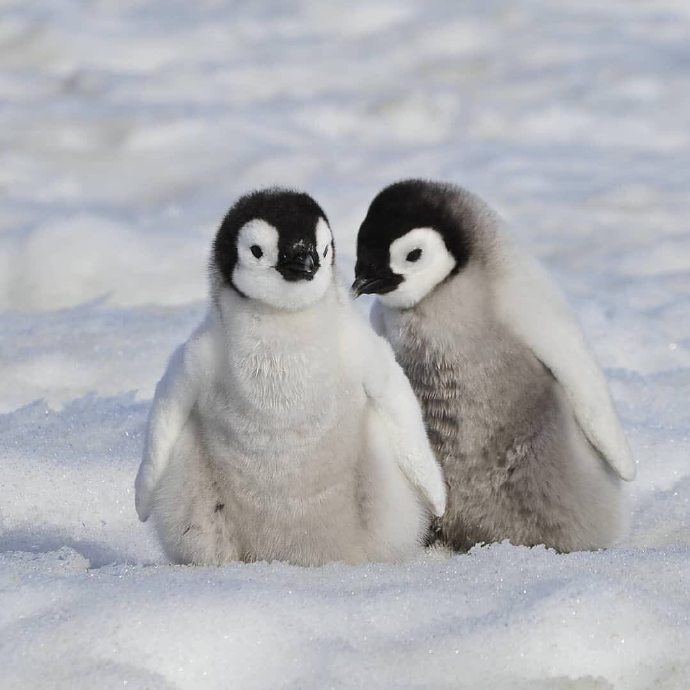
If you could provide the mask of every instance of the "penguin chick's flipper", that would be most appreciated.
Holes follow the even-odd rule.
[[[420,406],[407,378],[395,359],[393,352],[388,343],[360,322],[358,343],[362,349],[362,358],[364,369],[364,389],[367,396],[389,428],[389,445],[393,458],[403,474],[419,493],[434,515],[439,516],[444,514],[446,499],[446,486],[442,471],[431,448],[426,432]]]
[[[634,479],[636,471],[635,464],[619,422],[604,377],[563,297],[538,262],[508,240],[502,239],[492,269],[495,273],[494,294],[494,306],[497,316],[510,331],[525,344],[561,384],[573,409],[577,421],[589,441],[604,458],[614,472],[625,481]]]
[[[170,458],[171,453],[197,399],[202,383],[212,369],[213,357],[210,322],[207,318],[187,342],[178,348],[171,357],[164,375],[156,388],[148,420],[143,457],[135,482],[135,504],[138,516],[143,523],[147,520],[151,511],[154,493]]]

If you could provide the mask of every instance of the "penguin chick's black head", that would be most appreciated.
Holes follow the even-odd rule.
[[[278,232],[277,260],[275,268],[287,281],[312,280],[325,258],[317,250],[316,228],[320,218],[328,224],[328,220],[324,212],[314,199],[306,193],[280,188],[270,188],[243,195],[228,211],[215,237],[212,253],[212,262],[220,273],[225,284],[244,294],[234,285],[232,277],[238,258],[237,240],[240,230],[248,223],[254,220],[264,221],[274,227]],[[258,259],[264,250],[257,246],[252,248],[252,252]],[[328,260],[333,263],[334,250],[331,243]]]
[[[403,276],[393,272],[390,266],[390,246],[396,240],[416,228],[432,228],[439,233],[456,263],[450,275],[457,273],[469,260],[471,248],[468,220],[464,217],[462,199],[458,197],[465,191],[453,185],[417,179],[411,179],[394,183],[382,190],[371,203],[366,216],[359,229],[357,243],[356,279],[353,288],[356,294],[370,293],[385,294],[394,290],[404,280]],[[413,262],[420,258],[413,250],[408,258]]]

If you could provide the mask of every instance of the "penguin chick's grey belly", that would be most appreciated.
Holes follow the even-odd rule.
[[[452,349],[432,342],[415,323],[403,324],[396,345],[397,355],[421,403],[431,442],[444,471],[449,488],[448,507],[430,537],[462,551],[477,543],[509,540],[514,544],[533,545],[542,543],[563,551],[602,547],[614,539],[619,524],[610,516],[617,511],[617,484],[576,426],[568,404],[557,382],[532,353],[495,324],[462,338]]]

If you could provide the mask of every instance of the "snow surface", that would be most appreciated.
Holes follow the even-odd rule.
[[[55,0],[41,3],[2,0],[0,19],[0,189],[0,688],[298,688],[687,689],[690,685],[690,6],[686,0],[582,0],[575,2],[480,0],[417,3],[385,1],[224,3],[216,0]],[[451,557],[435,551],[408,565],[301,569],[281,564],[232,565],[215,569],[166,566],[149,528],[136,521],[132,489],[148,402],[168,355],[202,317],[208,243],[229,203],[244,190],[276,183],[307,189],[322,203],[333,223],[342,267],[351,272],[354,233],[373,194],[391,180],[410,175],[447,179],[469,186],[502,212],[526,245],[546,262],[575,308],[608,376],[639,466],[639,478],[630,488],[632,531],[620,546],[605,552],[564,555],[500,544]]]

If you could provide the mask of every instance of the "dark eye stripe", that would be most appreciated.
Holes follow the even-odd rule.
[[[420,258],[422,254],[422,250],[418,248],[416,248],[407,254],[406,260],[409,262],[416,262]]]
[[[263,253],[262,249],[257,245],[251,245],[250,250],[254,257],[258,259],[262,257]]]
[[[329,247],[329,245],[326,245],[323,254],[324,259],[327,255]]]

